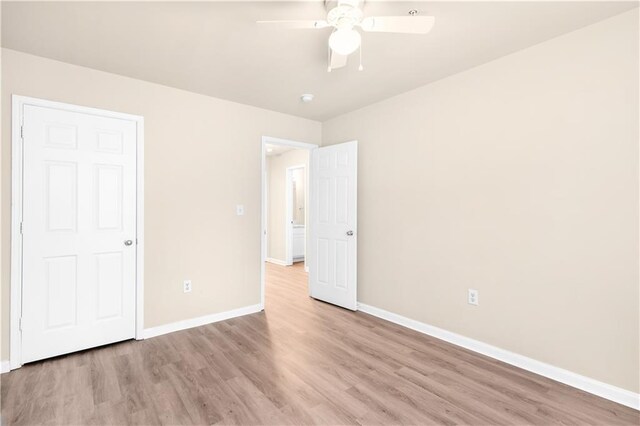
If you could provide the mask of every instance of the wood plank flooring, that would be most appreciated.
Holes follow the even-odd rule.
[[[362,313],[354,313],[308,298],[306,276],[301,264],[285,267],[267,264],[266,312],[140,341],[131,341],[31,364],[1,377],[2,425],[71,424],[123,425],[128,424],[233,424],[256,425],[320,424],[329,425],[356,424],[406,424],[419,425],[442,424],[496,425],[501,424],[590,424],[607,425],[640,423],[639,412]]]

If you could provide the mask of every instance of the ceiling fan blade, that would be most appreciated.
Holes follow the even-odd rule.
[[[330,71],[331,70],[339,68],[346,66],[347,62],[348,56],[344,55],[340,55],[332,50],[330,52],[329,67]]]
[[[317,29],[324,28],[329,26],[328,22],[324,20],[276,20],[272,21],[258,21],[255,23],[262,24],[275,24],[286,28],[299,29]]]
[[[432,29],[435,19],[433,16],[383,16],[379,17],[368,17],[362,20],[360,25],[363,30],[369,32],[409,33],[414,34],[426,34]]]

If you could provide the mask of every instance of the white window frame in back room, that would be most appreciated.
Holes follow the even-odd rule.
[[[310,153],[315,149],[319,148],[319,145],[272,137],[267,136],[263,136],[261,142],[261,254],[260,277],[260,308],[264,311],[265,303],[265,263],[267,259],[267,248],[266,244],[267,240],[267,179],[266,158],[267,150],[266,146],[269,144],[274,145],[288,146],[297,149],[302,149],[306,150]],[[305,257],[305,264],[308,268],[310,260]],[[309,203],[309,209],[312,208],[311,203]],[[309,175],[306,176],[310,179]]]
[[[22,236],[21,230],[23,213],[22,207],[23,193],[23,143],[21,131],[24,120],[24,106],[33,106],[131,121],[136,122],[136,285],[136,291],[135,340],[143,340],[144,320],[144,118],[140,116],[81,106],[17,95],[12,95],[12,128],[11,217],[10,312],[10,351],[9,368],[13,370],[22,366],[22,350],[20,324],[22,309]]]

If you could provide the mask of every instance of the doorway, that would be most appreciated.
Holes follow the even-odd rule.
[[[287,274],[293,271],[288,268],[294,265],[299,268],[302,263],[307,271],[307,245],[309,229],[307,225],[308,207],[308,176],[310,153],[317,145],[275,138],[263,137],[262,142],[262,247],[261,282],[261,304],[264,310],[266,262],[282,268],[282,273]],[[298,273],[297,280],[307,279]]]
[[[357,310],[357,163],[358,143],[354,141],[321,147],[316,145],[267,137],[262,137],[262,220],[261,243],[261,308],[265,309],[265,292],[266,264],[269,263],[270,278],[278,276],[277,281],[287,281],[293,265],[301,265],[301,261],[296,264],[294,233],[297,225],[304,233],[304,255],[298,242],[297,260],[304,259],[306,272],[298,266],[294,285],[304,285],[310,297],[351,310]],[[304,204],[294,198],[295,189],[300,189],[304,185]],[[296,171],[304,167],[306,173],[299,175],[300,187],[293,186]]]
[[[25,363],[142,336],[143,218],[143,121],[142,117],[13,95],[12,126],[12,213],[10,363],[13,370]]]
[[[291,265],[295,262],[306,262],[306,247],[307,237],[306,232],[307,228],[308,194],[308,179],[307,174],[309,153],[303,150],[303,155],[307,161],[303,164],[292,166],[286,168],[286,197],[285,220],[286,231],[285,248],[287,265]],[[305,264],[305,270],[308,271],[308,269]]]

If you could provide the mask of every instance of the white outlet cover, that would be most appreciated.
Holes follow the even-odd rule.
[[[239,203],[236,207],[236,213],[239,217],[240,216],[244,215],[244,206],[240,204]]]
[[[183,289],[184,293],[187,293],[192,291],[192,285],[191,280],[185,280],[183,283]]]

